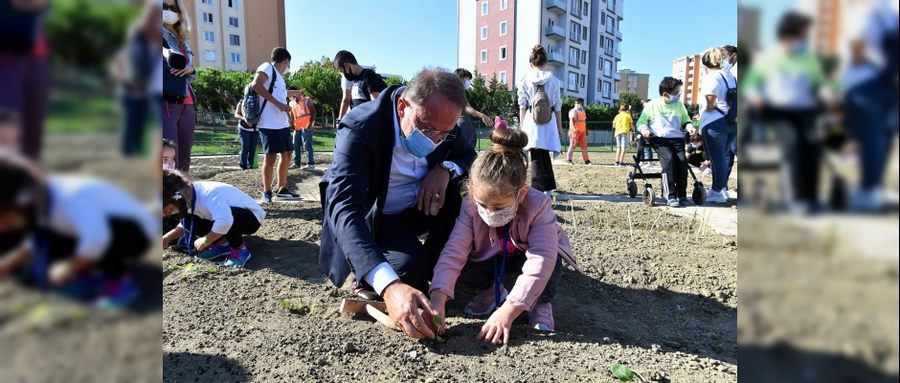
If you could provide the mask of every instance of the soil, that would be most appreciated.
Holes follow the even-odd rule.
[[[366,316],[348,317],[338,313],[340,299],[348,295],[347,286],[336,288],[326,281],[318,264],[321,213],[316,185],[325,167],[321,165],[314,171],[291,169],[290,182],[306,201],[266,205],[268,216],[258,233],[247,240],[253,256],[245,269],[227,268],[170,251],[164,252],[163,361],[165,381],[375,381],[507,382],[512,381],[615,381],[608,369],[615,363],[625,363],[653,382],[732,382],[737,380],[737,247],[734,238],[698,230],[699,221],[664,213],[637,203],[585,202],[560,202],[553,206],[570,237],[577,257],[587,276],[566,269],[554,307],[557,333],[546,335],[527,330],[525,315],[514,325],[510,346],[498,348],[479,343],[474,339],[484,320],[466,317],[461,310],[473,293],[463,287],[447,308],[449,328],[446,343],[416,342],[381,326]],[[574,166],[555,166],[561,190],[577,193],[624,193],[626,169]],[[257,198],[260,192],[259,170],[240,171],[221,168],[236,163],[236,158],[196,159],[195,177],[230,183]],[[303,307],[293,310],[285,309],[280,301]]]

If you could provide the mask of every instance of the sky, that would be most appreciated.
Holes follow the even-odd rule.
[[[381,0],[376,2],[359,0],[325,1],[301,0],[286,0],[286,20],[287,46],[293,57],[292,63],[295,68],[308,60],[317,60],[323,56],[332,57],[339,49],[351,50],[362,65],[375,65],[379,73],[400,75],[407,79],[425,66],[440,66],[451,70],[456,68],[457,34],[455,0],[416,1],[412,0]],[[709,47],[737,43],[736,0],[624,0],[624,18],[621,24],[623,39],[621,45],[622,59],[617,69],[630,69],[643,73],[650,73],[651,93],[663,76],[671,75],[672,61],[679,56],[698,54]]]

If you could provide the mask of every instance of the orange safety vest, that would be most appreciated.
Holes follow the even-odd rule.
[[[575,114],[574,119],[574,128],[578,134],[586,134],[586,115],[585,111],[581,110],[574,110]]]
[[[292,114],[294,118],[293,122],[293,126],[295,130],[305,130],[310,122],[311,117],[311,112],[309,107],[310,99],[307,97],[305,97],[298,102],[296,102],[291,106]]]

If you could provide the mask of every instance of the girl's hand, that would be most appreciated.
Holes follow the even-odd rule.
[[[476,339],[489,343],[508,345],[509,336],[512,323],[515,319],[522,311],[514,307],[508,303],[504,303],[500,308],[492,314],[483,326]]]
[[[195,249],[198,251],[202,251],[206,249],[210,244],[208,242],[206,237],[205,236],[203,237],[197,238],[194,243]]]
[[[440,319],[440,323],[436,329],[435,328],[437,334],[442,335],[445,333],[446,327],[446,318],[445,309],[447,297],[443,294],[439,292],[435,291],[430,294],[430,298],[432,305],[437,312]]]

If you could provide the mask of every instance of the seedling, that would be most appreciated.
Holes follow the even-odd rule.
[[[638,372],[625,365],[616,363],[618,364],[614,364],[609,368],[615,378],[619,380],[624,382],[628,382],[633,381],[636,376],[640,382],[646,382],[642,375]]]
[[[435,315],[437,316],[433,316],[433,323],[436,329],[440,329],[441,328],[442,318],[440,315]],[[447,340],[445,338],[437,334],[435,334],[435,340],[439,343],[443,343]]]
[[[285,299],[280,299],[278,302],[280,306],[287,310],[291,313],[296,314],[304,314],[309,312],[309,307],[301,303],[294,303],[289,301]]]

